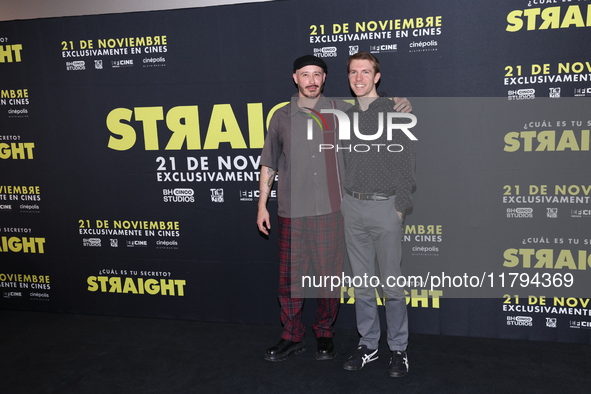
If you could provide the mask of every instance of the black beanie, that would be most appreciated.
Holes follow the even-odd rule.
[[[315,56],[311,55],[307,55],[300,57],[295,60],[293,66],[293,71],[294,73],[299,69],[306,66],[311,65],[317,66],[322,68],[326,74],[327,72],[327,66],[325,62],[321,59]]]

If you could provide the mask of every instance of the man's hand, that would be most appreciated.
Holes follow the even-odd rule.
[[[267,231],[271,228],[270,221],[270,216],[268,210],[264,207],[259,207],[257,218],[257,224],[259,231],[266,235],[269,235],[269,231]]]
[[[397,211],[397,213],[401,222],[403,222],[404,216],[405,215],[401,212]]]
[[[394,104],[395,102],[394,110],[403,113],[410,113],[412,110],[412,106],[410,102],[407,98],[404,98],[394,97]]]

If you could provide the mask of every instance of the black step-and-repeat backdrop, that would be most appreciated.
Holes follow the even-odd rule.
[[[591,87],[591,3],[585,0],[437,1],[379,1],[367,2],[331,1],[287,1],[155,12],[0,22],[0,308],[45,311],[278,324],[276,236],[262,237],[255,227],[260,154],[270,116],[296,92],[290,73],[293,59],[306,53],[322,57],[329,66],[325,95],[350,98],[346,73],[346,57],[361,50],[374,53],[382,64],[382,93],[411,98],[417,118],[417,184],[413,211],[405,222],[404,257],[411,330],[416,333],[475,336],[589,343],[591,331],[590,277],[591,259],[590,105]],[[354,327],[353,290],[344,286],[338,325]],[[272,196],[269,208],[275,216],[277,196]]]

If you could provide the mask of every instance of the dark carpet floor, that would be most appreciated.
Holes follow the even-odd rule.
[[[357,333],[352,330],[338,330],[334,340],[339,355],[331,361],[316,361],[314,357],[316,345],[312,334],[306,340],[308,349],[304,353],[292,356],[284,362],[274,363],[263,360],[264,351],[279,340],[279,326],[266,326],[153,319],[11,311],[0,311],[0,394],[51,393],[375,393],[389,392],[404,393],[591,393],[591,349],[589,345],[424,335],[411,335],[409,350],[410,373],[402,378],[389,378],[387,372],[389,352],[383,340],[379,359],[356,372],[345,371],[341,365],[354,350],[357,342]]]

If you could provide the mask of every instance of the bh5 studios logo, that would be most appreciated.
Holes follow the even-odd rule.
[[[383,148],[389,152],[400,152],[405,148],[400,144],[368,143],[375,140],[381,139],[385,131],[387,141],[392,141],[393,131],[397,129],[401,130],[410,140],[416,141],[418,140],[410,131],[417,123],[417,119],[415,115],[406,113],[392,112],[385,113],[381,112],[377,113],[378,121],[378,130],[372,134],[362,134],[359,129],[359,113],[353,112],[353,133],[357,140],[369,142],[365,143],[350,144],[351,136],[351,121],[348,115],[343,111],[336,109],[322,109],[318,112],[310,108],[304,108],[310,111],[309,115],[310,119],[307,120],[307,140],[313,140],[314,128],[315,121],[323,132],[328,130],[328,123],[323,114],[332,114],[338,122],[338,141],[344,141],[344,145],[324,143],[319,144],[319,151],[330,150],[343,150],[359,152],[368,152],[375,148],[378,151]],[[407,119],[408,121],[403,123],[402,119]]]

